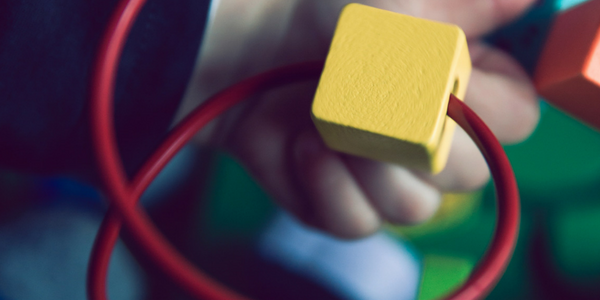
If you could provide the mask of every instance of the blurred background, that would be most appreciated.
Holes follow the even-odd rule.
[[[184,255],[217,279],[256,299],[419,299],[426,300],[439,298],[464,281],[484,252],[490,240],[495,221],[495,198],[492,184],[474,193],[445,195],[442,207],[435,217],[425,224],[413,227],[386,227],[384,232],[364,240],[350,242],[335,240],[303,227],[272,204],[269,198],[235,160],[223,153],[188,146],[171,163],[146,193],[142,201],[159,228]],[[600,299],[600,134],[543,102],[541,121],[532,136],[520,144],[505,147],[517,177],[522,201],[522,217],[519,239],[514,256],[505,274],[488,299]],[[101,195],[94,188],[67,178],[50,178],[0,171],[0,300],[35,299],[85,299],[85,276],[87,261],[95,235],[106,207]],[[123,240],[116,249],[110,269],[109,290],[110,299],[188,299],[187,295],[153,266],[130,239],[127,232],[122,232]],[[531,75],[552,21],[556,14],[585,0],[540,0],[525,16],[488,37],[487,41],[514,55]]]

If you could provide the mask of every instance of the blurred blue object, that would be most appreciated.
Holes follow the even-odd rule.
[[[294,272],[314,279],[344,299],[359,300],[389,300],[416,299],[420,279],[421,267],[420,260],[408,246],[407,244],[383,233],[377,234],[357,241],[342,241],[305,227],[288,214],[280,212],[263,234],[259,242],[259,251],[268,260],[279,264]]]
[[[72,209],[54,208],[24,213],[20,218],[8,223],[4,223],[0,228],[0,290],[7,299],[30,300],[43,300],[86,299],[85,285],[87,265],[93,241],[101,220],[99,216]],[[109,299],[120,300],[142,299],[144,295],[144,283],[141,271],[123,244],[118,244],[113,255],[109,269],[108,288]]]
[[[93,211],[99,211],[106,207],[106,203],[103,203],[102,193],[92,185],[67,177],[43,177],[41,178],[36,178],[36,183],[33,188],[36,190],[35,197],[40,198],[37,202],[43,203],[48,206],[72,206]],[[151,184],[141,198],[141,204],[147,207],[157,204],[164,200],[168,200],[168,196],[178,189],[193,170],[194,164],[197,158],[197,150],[194,146],[188,145],[181,150],[166,166],[159,174]]]

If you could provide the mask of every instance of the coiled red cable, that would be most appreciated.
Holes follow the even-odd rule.
[[[251,95],[282,85],[318,77],[323,67],[322,62],[302,63],[272,70],[238,83],[214,96],[195,110],[176,127],[130,182],[126,176],[118,152],[114,133],[113,114],[113,94],[118,62],[128,34],[146,0],[122,0],[113,14],[98,53],[92,84],[91,109],[92,133],[97,160],[110,206],[99,231],[92,251],[88,272],[88,297],[92,300],[106,300],[106,278],[111,254],[118,237],[122,223],[126,226],[151,259],[176,282],[189,293],[199,299],[238,300],[247,299],[212,280],[197,269],[178,253],[159,232],[142,209],[135,206],[142,193],[170,160],[202,127],[228,109]],[[483,298],[492,289],[503,273],[509,261],[517,239],[519,219],[519,198],[516,182],[509,162],[501,146],[488,128],[464,103],[451,96],[447,114],[460,125],[479,146],[488,163],[496,186],[498,202],[498,224],[491,246],[481,262],[464,285],[447,298],[461,300]]]

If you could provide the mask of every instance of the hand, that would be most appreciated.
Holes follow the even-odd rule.
[[[273,91],[252,100],[224,116],[213,130],[203,135],[203,140],[222,145],[237,157],[278,203],[308,224],[343,238],[355,238],[374,233],[384,221],[400,224],[411,224],[427,220],[439,206],[442,192],[473,190],[480,187],[490,179],[487,166],[477,148],[463,130],[457,129],[447,166],[440,174],[432,176],[397,166],[342,154],[330,150],[323,144],[310,119],[310,106],[317,82],[311,82]],[[203,47],[199,71],[194,79],[191,92],[185,102],[187,107],[239,80],[277,66],[308,60],[324,60],[341,7],[351,1],[340,0],[222,0],[213,23],[209,28]],[[509,143],[521,141],[532,132],[539,118],[539,109],[534,88],[520,66],[507,54],[483,44],[478,38],[521,14],[535,0],[364,0],[364,4],[415,16],[457,24],[466,32],[474,68],[465,100],[483,119],[502,142]]]

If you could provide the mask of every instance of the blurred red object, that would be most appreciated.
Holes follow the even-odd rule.
[[[556,19],[549,34],[546,44],[540,57],[534,79],[535,85],[540,95],[544,97],[548,102],[576,118],[600,130],[600,0],[591,0],[562,13]]]

